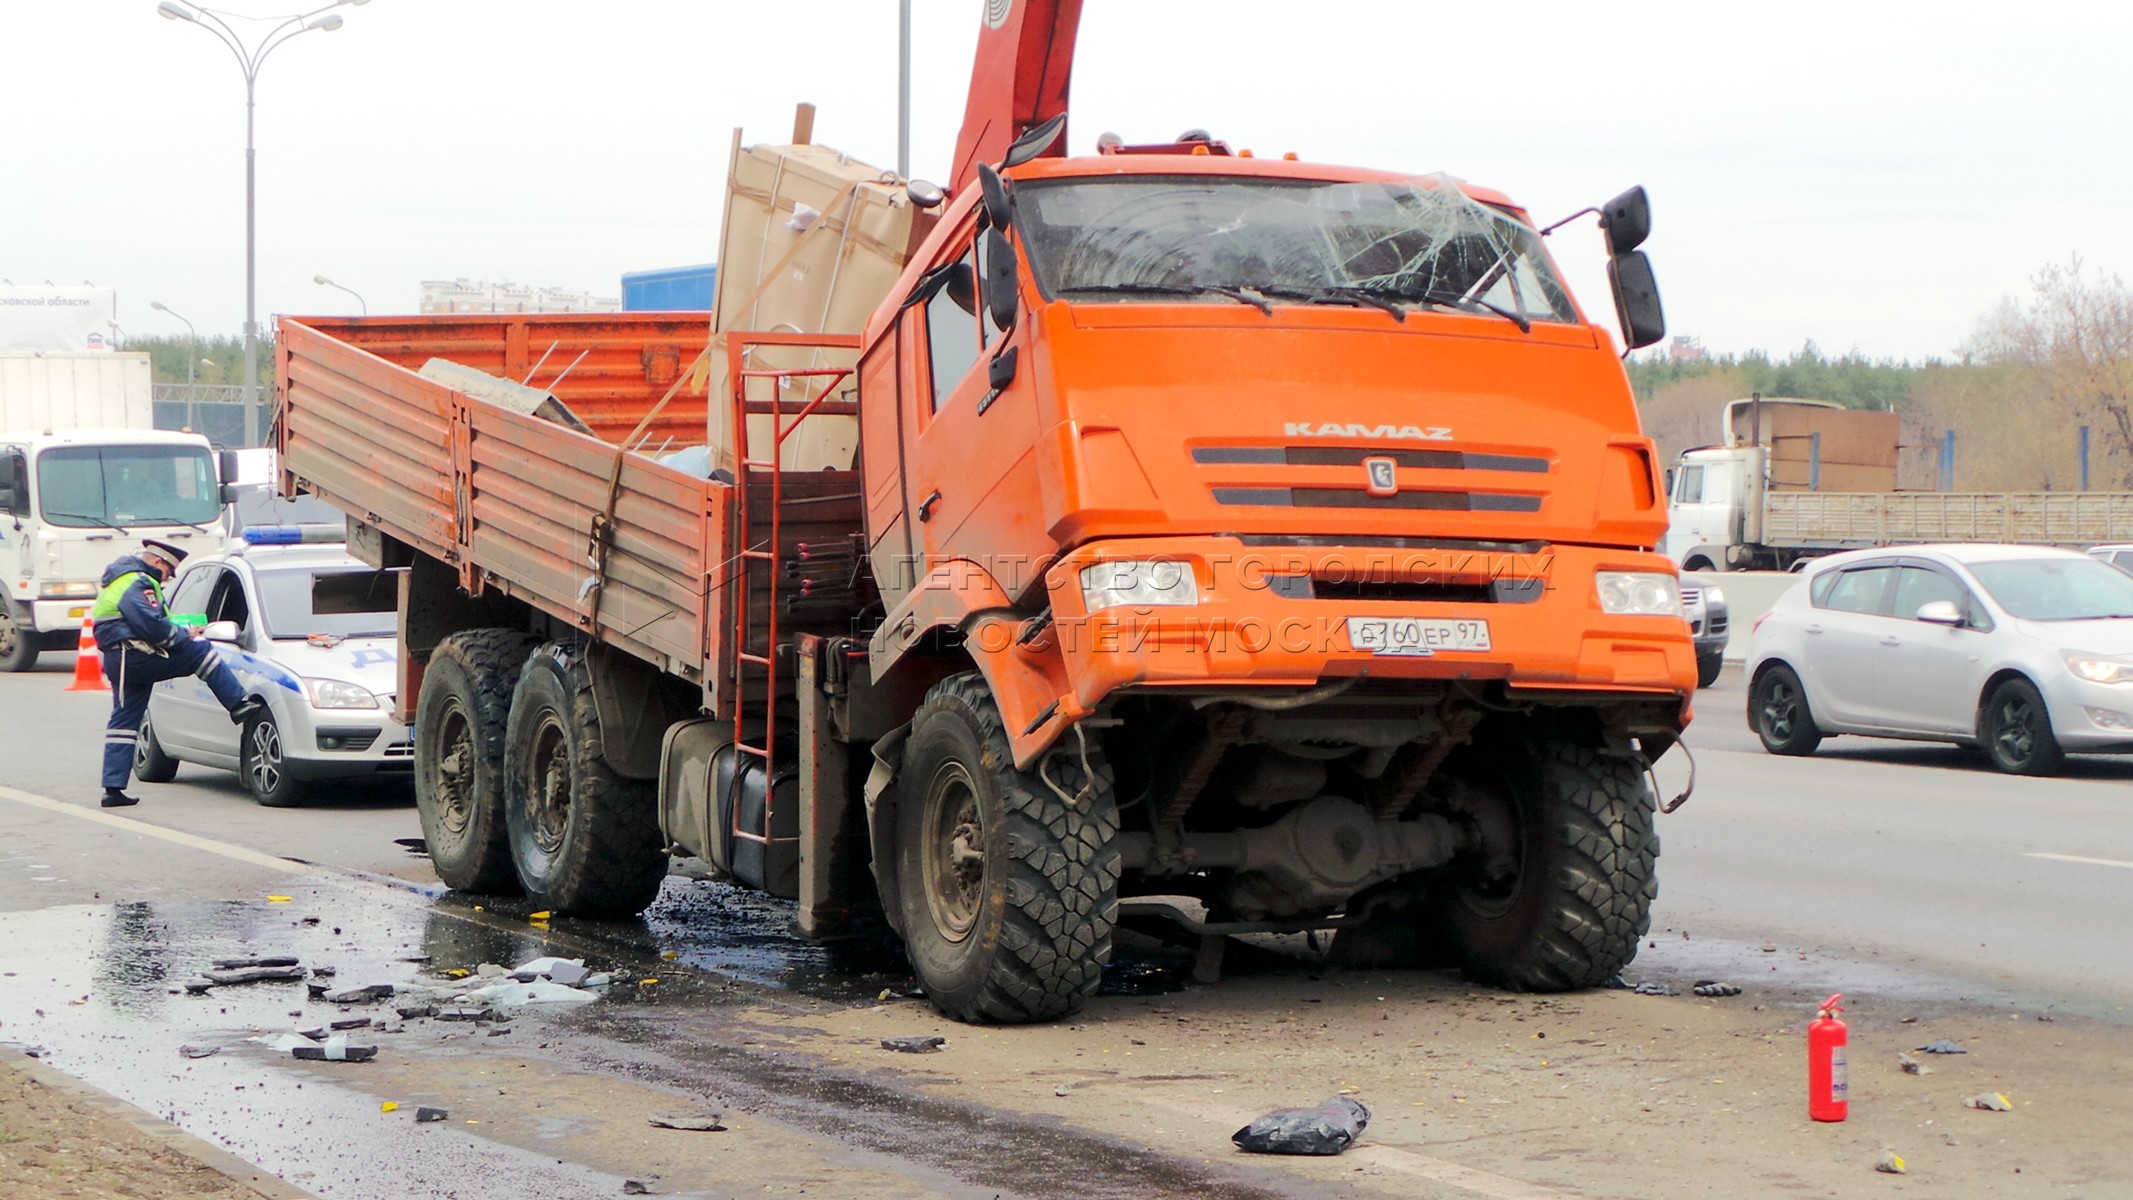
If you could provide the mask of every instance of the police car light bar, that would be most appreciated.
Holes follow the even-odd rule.
[[[245,544],[253,546],[271,546],[316,543],[340,543],[346,538],[344,526],[324,524],[300,524],[292,526],[266,526],[250,527],[243,530],[241,536]]]

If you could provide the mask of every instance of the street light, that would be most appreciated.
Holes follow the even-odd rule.
[[[246,196],[246,315],[244,329],[244,387],[246,441],[257,442],[257,364],[255,194],[256,158],[254,143],[254,96],[257,77],[267,55],[287,40],[313,29],[332,31],[341,27],[344,18],[330,10],[347,5],[362,5],[369,0],[340,0],[289,18],[274,27],[249,49],[238,34],[215,10],[189,6],[174,0],[160,0],[156,11],[166,19],[191,23],[217,36],[236,56],[244,75],[247,95]]]
[[[314,275],[314,283],[320,285],[331,287],[344,291],[357,299],[361,307],[362,315],[367,316],[367,303],[359,293],[352,289],[338,283],[322,274]]]
[[[194,388],[195,380],[195,361],[198,357],[198,348],[197,333],[192,323],[188,319],[172,310],[159,301],[151,301],[151,310],[162,312],[179,320],[187,325],[191,342],[191,356],[188,360],[187,395],[188,403],[197,397]]]

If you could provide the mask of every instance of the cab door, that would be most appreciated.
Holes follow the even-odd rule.
[[[1037,583],[1036,567],[1051,547],[1044,529],[1036,455],[1039,431],[1026,313],[1013,330],[995,326],[981,286],[985,263],[975,244],[976,224],[972,219],[949,243],[927,284],[932,294],[912,309],[912,338],[906,345],[916,353],[915,387],[907,389],[905,435],[910,438],[906,519],[912,523],[915,545],[927,566],[958,558],[979,562],[1013,595]],[[992,387],[993,361],[1011,353],[1017,357],[1018,377],[1000,389]]]

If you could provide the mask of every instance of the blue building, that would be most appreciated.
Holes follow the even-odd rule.
[[[621,278],[623,311],[708,311],[714,304],[716,269],[715,263],[623,273]]]

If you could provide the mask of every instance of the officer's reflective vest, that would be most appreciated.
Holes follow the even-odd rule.
[[[120,618],[119,601],[135,579],[142,576],[142,571],[123,573],[100,591],[90,611],[92,622]],[[159,580],[150,575],[151,587],[155,594],[159,607],[164,607],[164,600]]]

